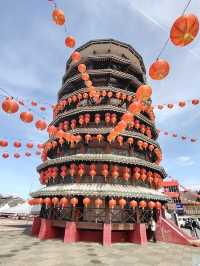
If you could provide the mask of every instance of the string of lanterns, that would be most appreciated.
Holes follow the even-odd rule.
[[[29,199],[28,201],[29,205],[44,205],[47,207],[52,207],[50,206],[57,207],[65,208],[69,205],[71,205],[74,209],[78,204],[78,198],[74,197],[69,199],[63,196],[60,200],[58,197],[49,198],[51,197],[47,197],[45,198],[37,198]],[[157,208],[155,209],[160,209],[164,206],[158,201],[154,202],[155,201],[146,201],[142,200],[138,202],[134,200],[132,200],[128,202],[123,198],[122,198],[118,200],[118,203],[122,210],[128,204],[134,210],[137,206],[138,207],[142,209],[147,208],[152,209]],[[110,209],[114,209],[117,205],[117,200],[116,200],[112,198],[112,199],[109,200],[109,207]],[[99,198],[97,198],[94,203],[96,208],[100,208],[103,204],[103,200]],[[92,199],[88,198],[90,197],[86,197],[83,199],[83,203],[86,208],[91,204]]]
[[[45,170],[41,170],[39,179],[40,183],[44,185],[50,183],[56,183],[60,179],[65,182],[65,178],[69,176],[71,177],[75,177],[77,182],[80,182],[80,178],[90,175],[92,182],[96,176],[101,176],[106,180],[104,181],[109,181],[110,179],[115,180],[122,180],[126,182],[131,181],[129,182],[141,181],[147,184],[156,189],[160,189],[162,186],[162,179],[159,173],[153,171],[148,171],[144,168],[138,167],[122,167],[116,164],[110,165],[105,163],[100,165],[101,164],[90,163],[92,164],[88,165],[81,163],[77,165],[72,162],[69,166],[63,165],[60,167],[49,167]]]
[[[66,99],[61,101],[55,105],[51,105],[51,107],[54,111],[56,115],[57,114],[64,109],[64,108],[72,103],[76,103],[77,107],[82,99],[87,99],[89,94],[85,93],[78,93],[78,95],[74,95]],[[187,104],[191,104],[194,106],[198,106],[200,101],[198,100],[200,99],[193,99],[191,100],[181,100],[177,102],[162,104],[157,104],[149,106],[149,109],[151,106],[152,110],[154,109],[158,110],[162,110],[165,108],[172,109],[177,106],[181,108],[186,107],[189,105]],[[126,101],[130,102],[134,100],[133,96],[127,95],[125,93],[117,92],[115,94],[111,91],[108,91],[104,90],[101,93],[100,91],[96,92],[98,96],[99,97],[103,97],[107,96],[109,98],[114,97],[122,101]],[[8,103],[8,98],[2,102],[2,110],[7,113],[15,113],[19,111],[19,106],[22,101],[17,101],[15,100],[11,102],[9,101]],[[45,111],[50,107],[41,106],[39,110],[40,111]],[[37,106],[37,102],[33,101],[31,101],[31,107],[36,106]],[[149,111],[147,107],[145,111]],[[91,84],[89,83],[87,82],[87,84]]]
[[[183,47],[191,43],[196,37],[199,31],[199,21],[196,15],[192,14],[185,14],[186,11],[191,1],[192,0],[189,0],[184,9],[181,16],[176,19],[171,28],[170,32],[169,37],[164,44],[155,62],[152,63],[149,69],[149,76],[154,80],[161,80],[165,78],[169,73],[170,69],[170,67],[169,63],[165,60],[160,58],[161,55],[166,48],[169,41],[170,40],[172,44],[176,46]]]
[[[25,156],[26,157],[30,157],[35,154],[35,155],[39,155],[37,156],[41,155],[41,152],[40,151],[36,151],[35,153],[26,152],[23,154],[21,154],[17,152],[13,153],[12,156],[13,157],[16,159],[20,159],[18,158],[23,157]],[[11,157],[11,154],[7,152],[3,152],[5,153],[2,153],[2,157],[3,159],[7,159]]]

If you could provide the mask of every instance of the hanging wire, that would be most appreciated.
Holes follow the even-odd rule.
[[[0,91],[1,91],[8,96],[10,96],[10,94],[4,89],[0,87]]]
[[[158,55],[156,59],[157,61],[159,59],[162,53],[163,53],[167,46],[169,42],[170,38],[168,36],[168,38],[165,42]],[[183,10],[181,14],[181,15],[185,15],[184,14],[189,6],[192,0],[189,0]]]
[[[39,113],[39,116],[38,113],[34,110],[32,109],[23,102],[23,105],[21,106],[23,106],[33,113],[40,118],[40,117],[48,122],[48,119],[44,116],[41,117]],[[11,96],[9,92],[6,90],[0,87],[0,91],[1,91],[9,97],[12,97],[14,99],[18,102],[19,102],[19,99],[17,97]]]

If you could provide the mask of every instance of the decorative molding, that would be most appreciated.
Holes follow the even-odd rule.
[[[93,44],[97,44],[108,43],[118,45],[128,49],[139,61],[142,69],[145,75],[146,73],[146,71],[144,63],[142,57],[132,46],[127,43],[122,42],[117,40],[111,39],[95,39],[97,40],[92,40],[84,44],[75,50],[77,51],[81,51],[90,46]],[[67,60],[66,69],[68,68],[71,62],[71,57]]]
[[[129,80],[134,81],[134,82],[137,88],[138,87],[143,84],[134,76],[130,74],[122,72],[117,70],[109,69],[100,69],[96,70],[89,70],[87,71],[90,76],[99,75],[103,75],[101,74],[107,75],[111,75],[116,76],[120,78],[123,78]],[[76,81],[82,80],[81,75],[82,74],[77,74],[72,77],[67,79],[58,92],[59,97],[60,99],[60,93],[61,95],[66,88],[67,88],[68,84],[69,84]]]
[[[92,128],[86,127],[88,128],[80,128],[82,127],[66,131],[66,133],[75,134],[90,134],[94,135],[99,134],[107,134],[114,128],[110,127],[96,128]],[[145,135],[141,133],[125,130],[124,132],[120,133],[121,136],[137,138],[138,139],[147,142],[148,144],[152,144],[156,146],[157,148],[161,149],[161,148],[157,141],[153,141],[155,140],[149,138]],[[45,144],[56,139],[55,137],[51,137],[49,140],[44,143]]]
[[[82,112],[94,112],[107,111],[118,112],[123,114],[128,110],[125,108],[117,107],[113,105],[98,105],[96,106],[84,106],[78,107],[75,109],[70,110],[59,114],[50,124],[51,125],[58,123],[60,119],[76,114],[78,114]],[[150,120],[148,118],[141,114],[139,114],[134,116],[143,122],[144,122],[153,128],[156,133],[156,131],[155,124]]]
[[[103,197],[107,196],[120,197],[129,197],[138,199],[157,200],[166,202],[170,199],[167,196],[160,192],[150,188],[141,187],[137,186],[113,184],[80,184],[74,183],[76,184],[62,184],[45,187],[41,189],[30,194],[32,197],[47,196],[67,196],[65,195],[73,196],[77,195],[90,196],[96,196]]]
[[[160,166],[154,163],[151,163],[141,159],[134,157],[123,156],[119,155],[107,154],[74,154],[76,155],[71,155],[58,158],[54,159],[50,159],[41,164],[36,168],[38,172],[47,167],[68,162],[76,162],[74,161],[81,162],[87,161],[89,162],[91,161],[115,163],[127,165],[136,165],[149,168],[152,170],[157,171],[161,173],[163,177],[166,177],[167,175],[163,167]]]

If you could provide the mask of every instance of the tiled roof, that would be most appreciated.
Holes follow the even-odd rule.
[[[74,183],[76,184],[62,184],[45,187],[37,191],[31,193],[32,198],[33,197],[46,196],[58,196],[75,195],[94,196],[98,196],[103,197],[107,196],[120,197],[129,197],[133,198],[142,199],[155,200],[168,201],[168,197],[162,193],[153,189],[143,187],[127,185],[105,184],[87,184],[89,183],[84,184],[80,184]]]
[[[167,175],[163,167],[160,166],[154,163],[151,163],[147,161],[134,157],[123,156],[119,155],[107,154],[75,154],[77,155],[73,155],[61,157],[54,159],[50,159],[46,161],[37,167],[38,172],[39,171],[49,166],[60,164],[68,162],[76,162],[74,161],[81,162],[87,161],[90,162],[110,162],[122,164],[127,165],[136,165],[146,167],[155,171],[161,172],[162,176],[166,177]]]

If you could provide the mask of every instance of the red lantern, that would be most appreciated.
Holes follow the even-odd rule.
[[[32,106],[37,106],[37,102],[33,101],[31,103]]]
[[[123,144],[123,137],[122,136],[118,136],[117,139],[117,141],[121,147]]]
[[[105,179],[106,179],[109,173],[108,169],[108,165],[107,164],[103,164],[102,167],[102,168],[101,172]]]
[[[139,206],[143,209],[147,206],[147,203],[146,202],[142,200],[142,201],[139,202]]]
[[[150,77],[155,80],[161,80],[165,78],[168,74],[170,69],[170,67],[167,61],[166,61],[162,59],[158,59],[150,66],[149,73]]]
[[[110,123],[111,119],[110,114],[106,113],[108,114],[105,116],[105,123],[108,124]]]
[[[70,169],[69,170],[70,176],[74,177],[74,176],[76,172],[76,165],[74,164],[70,164]]]
[[[163,105],[158,105],[158,109],[161,110],[164,108]]]
[[[128,167],[124,167],[126,168],[123,168],[123,177],[125,181],[128,181],[130,177],[130,169]]]
[[[52,198],[52,202],[54,207],[59,204],[59,199],[57,197],[53,197],[55,198]]]
[[[147,180],[150,185],[152,184],[153,180],[153,173],[150,171],[148,171],[147,174]]]
[[[5,160],[6,159],[9,157],[9,154],[7,153],[3,153],[2,156]]]
[[[95,205],[97,209],[98,208],[103,204],[103,201],[99,198],[98,197],[95,201]]]
[[[96,165],[95,164],[91,164],[90,166],[90,170],[89,173],[93,180],[94,176],[96,176]]]
[[[152,138],[152,135],[150,127],[146,127],[145,134],[148,136],[146,137]]]
[[[16,140],[13,144],[15,148],[20,148],[21,146],[21,142],[17,141]]]
[[[11,97],[7,97],[2,103],[2,108],[4,112],[9,113],[15,113],[19,110],[19,106],[17,102]]]
[[[152,91],[151,87],[148,85],[141,85],[138,89],[137,87],[136,94],[136,99],[140,101],[140,100],[145,101],[149,99],[151,97]]]
[[[98,125],[100,123],[101,119],[100,118],[100,114],[95,114],[95,123]]]
[[[20,154],[19,153],[15,153],[14,156],[16,159],[20,158]]]
[[[38,149],[42,149],[43,148],[43,144],[38,144],[37,147]]]
[[[92,81],[90,80],[89,80],[85,81],[86,88],[87,86],[88,88],[92,86]],[[88,98],[88,94],[86,93],[84,93],[84,99]]]
[[[56,127],[52,125],[53,126],[49,126],[47,129],[47,132],[51,135],[55,135],[57,131],[57,127]]]
[[[132,115],[135,115],[141,112],[142,108],[142,105],[140,101],[135,101],[129,105],[128,110],[132,113],[134,114]]]
[[[138,142],[137,140],[137,144],[140,150],[143,150],[143,141],[139,140]]]
[[[51,206],[52,203],[50,198],[48,197],[44,199],[44,204],[47,206],[45,207],[50,206]]]
[[[109,202],[109,208],[113,209],[116,205],[116,200],[112,199],[110,199]]]
[[[173,25],[170,32],[170,38],[173,44],[177,46],[183,46],[187,45],[192,42],[197,35],[199,30],[199,23],[198,19],[195,15],[191,14],[185,14],[176,19],[176,20]]]
[[[137,201],[133,200],[130,201],[130,205],[134,210],[136,208],[138,204]]]
[[[86,197],[86,198],[83,199],[83,203],[86,208],[87,208],[91,201],[90,200],[90,199]]]
[[[4,140],[0,140],[0,146],[3,147],[7,147],[8,145],[8,141]]]
[[[180,107],[185,107],[186,103],[185,101],[180,101],[179,104]]]
[[[31,153],[27,152],[25,154],[26,157],[30,157],[31,155]]]
[[[86,72],[86,65],[84,64],[79,64],[78,66],[78,70],[81,74],[82,73]]]
[[[81,54],[79,52],[75,51],[76,52],[73,52],[72,56],[71,54],[72,61],[76,63],[80,61],[81,57]]]
[[[75,208],[78,203],[78,199],[74,197],[74,198],[71,199],[70,202],[74,208]]]
[[[147,142],[143,142],[143,146],[144,150],[146,150],[148,146],[148,143]]]
[[[90,114],[85,114],[84,117],[84,121],[86,125],[90,122]]]
[[[60,199],[59,205],[63,208],[67,207],[68,203],[68,199],[65,197],[64,197]]]
[[[167,106],[170,110],[171,109],[175,106],[172,104],[167,104]]]
[[[75,129],[77,125],[77,121],[74,119],[72,119],[71,122],[71,128],[74,129]]]
[[[65,40],[65,45],[70,48],[73,48],[75,46],[76,42],[74,37],[72,36],[68,36]]]
[[[47,125],[45,121],[41,120],[37,120],[39,121],[36,121],[35,125],[37,129],[41,130],[41,131],[46,129]]]
[[[86,81],[89,80],[89,74],[85,72],[84,74],[83,72],[81,76],[82,80]]]
[[[130,123],[133,119],[133,114],[132,113],[128,111],[129,112],[124,113],[122,117],[121,116],[121,120],[124,120],[126,124],[127,123]]]
[[[122,199],[119,200],[119,204],[122,209],[124,208],[126,204],[126,200],[122,198]]]
[[[43,198],[38,198],[37,201],[39,205],[43,205],[44,201]]]
[[[103,135],[99,134],[96,136],[96,137],[99,143],[103,140]]]
[[[20,114],[20,118],[23,122],[27,123],[31,123],[33,121],[33,117],[32,113],[28,112],[23,112]]]
[[[85,140],[88,145],[89,141],[91,141],[92,139],[92,138],[90,134],[86,134],[88,135],[85,135]]]
[[[148,147],[148,149],[152,152],[154,149],[154,145],[150,144]]]
[[[149,201],[148,204],[148,208],[153,209],[155,207],[155,203],[153,201]]]
[[[199,104],[199,100],[197,99],[193,99],[192,102],[193,105],[195,105]]]
[[[160,202],[157,201],[155,204],[156,209],[161,209],[162,206]]]
[[[116,124],[117,120],[116,114],[112,114],[111,117],[111,122],[113,125]]]
[[[114,128],[117,133],[119,133],[125,130],[127,126],[127,123],[123,120],[122,120],[114,127],[116,128]]]
[[[127,141],[129,145],[132,145],[134,143],[134,139],[131,137],[129,137]]]
[[[85,168],[84,164],[80,164],[79,166],[78,164],[78,174],[81,178],[83,176],[85,172]]]
[[[27,143],[26,146],[28,148],[33,148],[33,143]]]
[[[146,179],[147,178],[146,171],[143,167],[140,171],[140,179],[144,182]]]
[[[114,179],[117,179],[119,176],[119,167],[116,165],[115,165],[112,167],[111,174]]]
[[[52,13],[52,17],[54,22],[58,25],[63,25],[65,22],[65,17],[64,12],[60,9],[55,8]]]
[[[66,134],[65,133],[64,131],[60,129],[60,131],[59,129],[56,133],[56,137],[59,138],[64,138]]]

